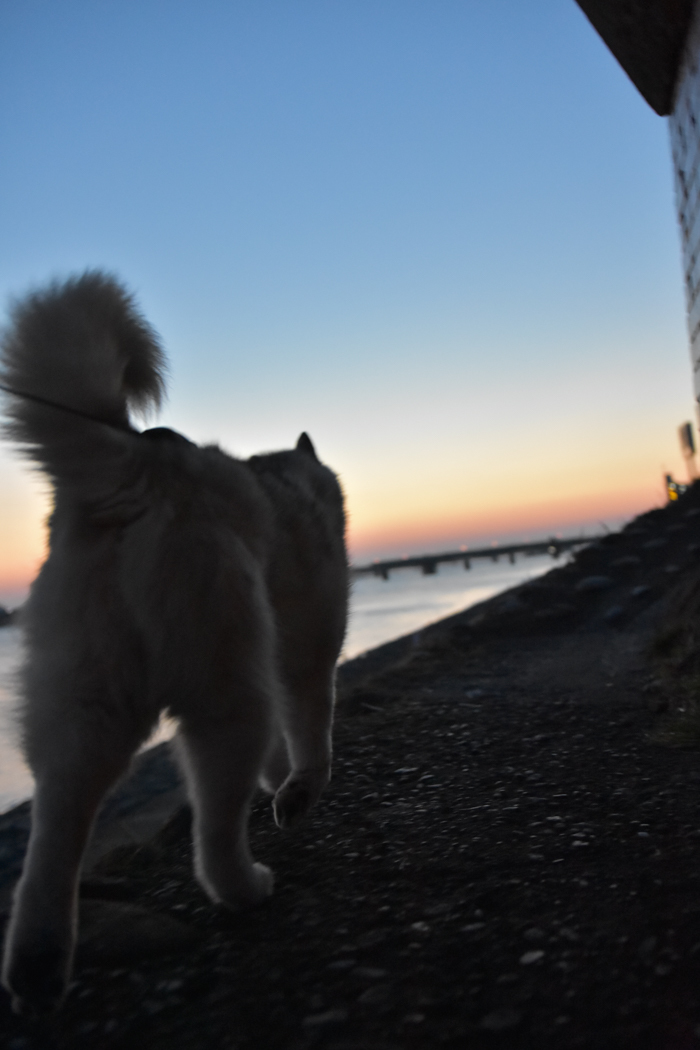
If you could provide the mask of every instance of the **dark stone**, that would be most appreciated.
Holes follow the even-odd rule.
[[[657,537],[644,543],[642,546],[644,550],[652,550],[659,549],[667,545],[668,541],[665,537]]]

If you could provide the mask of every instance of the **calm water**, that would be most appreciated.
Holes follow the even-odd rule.
[[[393,573],[388,581],[373,577],[360,577],[354,582],[351,599],[349,628],[342,658],[349,659],[384,642],[414,631],[428,624],[486,599],[501,591],[546,572],[554,563],[546,556],[520,559],[515,565],[477,561],[469,572],[460,565],[442,565],[435,576],[423,576],[418,569],[404,569]],[[21,654],[21,637],[17,627],[0,628],[0,813],[27,797],[32,793],[32,779],[19,753],[12,714],[15,693],[13,679]],[[172,733],[172,723],[160,727],[154,740],[165,738]]]

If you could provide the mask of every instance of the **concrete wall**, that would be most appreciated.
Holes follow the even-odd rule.
[[[695,395],[700,405],[700,0],[696,0],[693,18],[684,49],[676,85],[673,109],[669,120],[672,153],[675,175],[677,208],[681,231],[683,260],[691,354]]]

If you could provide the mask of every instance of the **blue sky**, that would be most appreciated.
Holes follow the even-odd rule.
[[[572,0],[392,0],[198,0],[197,4],[167,0],[6,0],[0,8],[0,299],[86,266],[104,266],[124,278],[163,337],[171,358],[170,400],[160,420],[200,440],[217,440],[238,455],[292,444],[304,428],[347,487],[353,549],[361,556],[526,533],[628,515],[659,499],[662,467],[681,472],[675,429],[693,410],[667,128],[634,89]],[[0,451],[0,486],[5,502],[0,540],[23,578],[40,557],[45,498],[6,448]]]

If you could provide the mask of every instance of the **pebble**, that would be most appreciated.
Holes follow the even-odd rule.
[[[382,984],[371,987],[362,993],[358,998],[358,1003],[365,1005],[378,1005],[385,1002],[389,998],[391,991],[390,985]]]
[[[377,967],[357,966],[352,971],[353,976],[363,979],[380,979],[387,976],[387,972],[385,969]]]
[[[580,592],[586,592],[603,590],[607,589],[613,585],[613,581],[610,577],[601,575],[585,577],[578,581],[575,587],[575,591]]]
[[[302,1023],[305,1028],[318,1028],[327,1025],[342,1023],[347,1019],[348,1014],[347,1010],[341,1008],[339,1009],[332,1009],[324,1012],[309,1015],[303,1019]]]

